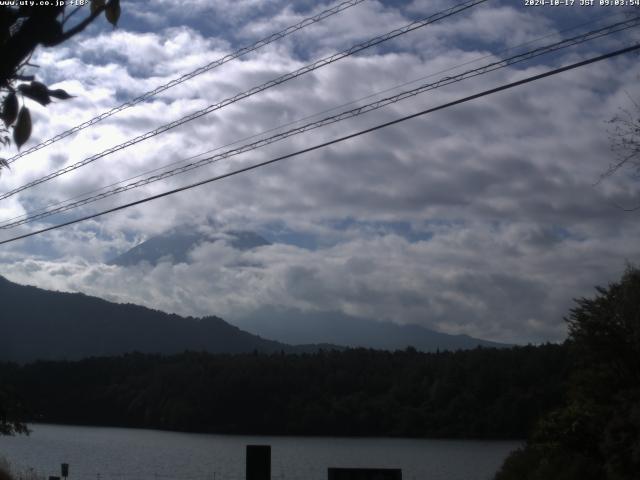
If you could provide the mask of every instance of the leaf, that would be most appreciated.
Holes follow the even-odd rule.
[[[0,45],[2,45],[8,41],[10,37],[10,30],[8,24],[7,26],[3,25],[0,25]]]
[[[48,90],[48,94],[52,97],[63,100],[73,98],[73,96],[68,94],[65,90],[60,89],[57,89],[53,90]]]
[[[29,109],[23,106],[20,110],[18,116],[16,124],[14,127],[13,136],[14,141],[18,149],[27,141],[31,134],[32,126],[31,118],[30,114]]]
[[[116,26],[121,13],[120,4],[119,0],[110,0],[105,9],[105,14],[106,18],[114,27]]]
[[[16,120],[18,112],[18,102],[17,97],[13,91],[4,98],[2,112],[2,118],[4,122],[7,127],[12,124]]]
[[[29,84],[22,84],[18,86],[18,90],[24,95],[28,97],[44,106],[48,105],[51,101],[48,88],[40,82],[33,81]]]
[[[44,46],[55,46],[61,41],[63,33],[63,28],[61,23],[54,19],[49,20],[51,21],[45,21],[39,25],[39,31],[40,43]]]
[[[92,15],[96,13],[98,9],[105,6],[105,0],[91,0],[90,9]]]

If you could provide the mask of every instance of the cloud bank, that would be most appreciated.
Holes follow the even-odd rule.
[[[566,335],[563,319],[574,297],[592,294],[593,286],[617,279],[627,262],[638,262],[639,217],[618,207],[639,205],[638,182],[628,171],[593,186],[612,160],[606,122],[639,95],[637,56],[603,62],[430,115],[294,159],[109,216],[6,246],[0,250],[0,273],[15,281],[56,289],[77,291],[189,315],[237,316],[271,306],[338,311],[366,318],[418,324],[441,331],[509,342],[560,340]],[[488,2],[465,13],[257,95],[0,203],[0,218],[10,218],[53,201],[69,198],[293,121],[431,75],[430,81],[501,58],[499,52],[525,42],[549,43],[573,23],[546,10],[530,10],[504,2]],[[119,30],[93,28],[86,37],[35,55],[39,78],[77,97],[45,108],[30,104],[35,124],[33,144],[224,55],[237,48],[327,7],[303,2],[182,2],[180,12],[173,2],[147,1],[153,8],[132,10]],[[3,192],[299,67],[318,58],[451,5],[447,2],[368,2],[188,82],[19,161],[0,177]],[[638,36],[633,31],[434,91],[365,116],[319,130],[94,204],[81,212],[90,213],[292,151],[621,46]],[[192,253],[192,263],[120,268],[102,263],[152,235],[185,224],[207,225],[212,218],[221,229],[255,230],[275,240],[274,245],[243,253],[223,243],[204,244]],[[611,12],[576,13],[592,21]],[[75,217],[75,212],[50,219],[56,221]]]

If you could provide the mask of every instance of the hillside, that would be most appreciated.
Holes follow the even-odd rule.
[[[58,360],[65,359],[72,360],[95,356],[109,356],[132,352],[172,354],[189,350],[213,353],[284,352],[290,353],[349,347],[361,347],[388,350],[402,350],[409,346],[425,351],[472,349],[478,347],[507,347],[505,345],[461,335],[449,335],[432,331],[419,326],[403,326],[360,319],[337,313],[314,313],[267,309],[262,309],[252,317],[230,323],[215,316],[201,318],[185,317],[131,304],[120,304],[78,293],[64,293],[15,284],[0,276],[0,301],[2,308],[0,319],[0,360],[27,362],[39,359]]]
[[[168,354],[191,350],[215,353],[236,353],[257,351],[266,352],[290,351],[299,350],[284,344],[264,339],[233,326],[221,319],[213,316],[200,319],[190,317],[186,318],[130,304],[118,304],[77,293],[65,293],[49,291],[33,287],[17,285],[0,276],[0,303],[2,311],[0,318],[0,360],[26,362],[38,359],[78,359],[91,356],[103,356],[116,355],[132,351]]]

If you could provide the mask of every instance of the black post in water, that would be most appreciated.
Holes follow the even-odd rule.
[[[402,480],[402,469],[377,468],[330,468],[328,470],[328,480]]]
[[[69,475],[69,464],[67,463],[62,463],[61,466],[61,476],[66,480]]]
[[[246,480],[271,480],[271,445],[246,445]]]

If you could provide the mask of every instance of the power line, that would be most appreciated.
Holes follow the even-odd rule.
[[[6,219],[4,223],[42,212],[46,212],[51,208],[111,188],[152,173],[160,171],[174,165],[182,164],[202,156],[264,135],[334,111],[389,92],[434,77],[439,74],[445,73],[493,57],[533,44],[545,39],[573,31],[586,26],[601,22],[605,17],[584,22],[562,30],[544,35],[512,47],[507,48],[495,53],[487,54],[476,58],[393,86],[335,106],[262,131],[207,150],[177,161],[173,161],[159,167],[154,168],[90,191],[79,194],[65,200],[53,201],[47,205],[30,212]],[[625,13],[617,13],[609,16],[609,18],[618,17],[626,17]]]
[[[176,127],[268,89],[318,69],[366,49],[428,25],[461,12],[467,9],[487,1],[488,0],[470,0],[417,21],[412,22],[402,27],[356,45],[348,49],[324,58],[301,68],[214,104],[141,135],[73,164],[0,195],[0,200],[8,198],[22,191],[43,183],[86,165],[106,156],[163,133]]]
[[[37,213],[44,212],[51,208],[107,189],[164,169],[174,165],[182,164],[202,156],[264,135],[299,123],[340,109],[403,87],[417,83],[440,74],[455,70],[464,66],[476,63],[482,60],[500,55],[538,42],[542,40],[572,31],[590,25],[601,22],[605,17],[582,23],[557,32],[544,35],[515,46],[504,49],[496,53],[487,54],[465,62],[426,75],[364,96],[297,119],[262,131],[207,150],[180,160],[169,163],[140,173],[122,180],[117,181],[99,188],[79,194],[64,200],[53,201],[46,205],[30,212],[5,219],[5,223]],[[621,13],[610,15],[610,18],[625,15]]]
[[[512,47],[506,48],[495,54],[488,54],[418,78],[359,98],[330,108],[260,132],[199,153],[178,161],[174,161],[164,165],[118,181],[64,200],[50,202],[49,204],[33,211],[6,219],[0,229],[18,226],[8,223],[12,221],[29,217],[29,221],[34,220],[33,216],[52,211],[52,208],[92,194],[96,194],[107,189],[162,170],[175,165],[182,164],[202,156],[243,142],[297,124],[301,122],[357,103],[427,79],[462,67],[536,43],[547,38],[570,32],[586,26],[601,22],[605,17],[582,23],[557,32],[548,34]],[[627,15],[619,13],[609,16],[613,18]],[[51,214],[60,213],[57,209]]]
[[[8,239],[0,241],[0,245],[5,244],[64,227],[145,203],[177,193],[233,176],[323,148],[415,118],[477,99],[561,73],[640,49],[640,43],[589,59],[562,67],[497,87],[438,106],[409,115],[313,146],[230,172],[213,177],[139,200],[108,209],[97,213]]]
[[[19,153],[6,161],[10,164],[25,156],[30,154],[97,123],[115,114],[145,101],[162,92],[224,64],[268,45],[310,25],[317,23],[333,15],[364,2],[366,0],[347,0],[314,16],[306,18],[301,21],[252,44],[241,48],[227,55],[198,68],[178,78],[171,81],[107,111],[32,147]]]
[[[64,205],[28,215],[24,218],[13,221],[9,220],[0,225],[0,229],[7,229],[12,228],[61,213],[137,188],[223,160],[285,139],[302,133],[374,111],[389,105],[438,88],[489,73],[546,54],[590,41],[640,25],[640,16],[625,21],[619,22],[541,47],[452,76],[399,93],[344,112],[315,121],[239,147],[140,180],[75,201],[67,200]]]

